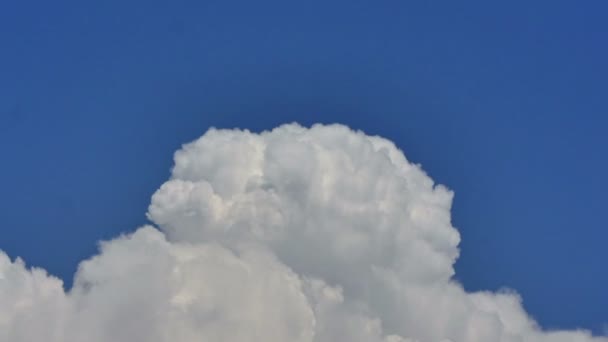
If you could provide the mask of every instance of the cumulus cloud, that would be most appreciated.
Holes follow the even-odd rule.
[[[595,337],[586,331],[543,331],[522,308],[522,300],[514,291],[467,293],[453,278],[460,236],[451,224],[450,211],[453,193],[445,187],[434,183],[418,165],[410,163],[392,142],[338,125],[305,127],[293,124],[258,134],[240,130],[212,130],[176,152],[171,177],[152,197],[147,216],[155,225],[142,227],[130,234],[102,243],[99,254],[80,264],[72,288],[65,292],[61,281],[38,268],[27,268],[21,259],[12,260],[0,251],[0,342],[48,341],[53,342],[186,342],[197,341],[334,342],[339,341],[396,342],[608,342],[607,337]]]

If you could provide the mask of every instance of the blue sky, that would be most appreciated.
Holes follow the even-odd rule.
[[[107,1],[102,3],[14,1],[3,4],[0,10],[0,176],[4,182],[0,205],[0,248],[69,281],[80,260],[96,252],[97,242],[146,223],[145,213],[151,195],[168,176],[174,151],[212,126],[246,128],[257,131],[294,121],[304,124],[337,122],[391,139],[438,182],[456,191],[452,220],[463,236],[456,274],[467,290],[514,288],[523,296],[526,309],[546,328],[584,327],[600,334],[608,319],[607,225],[605,218],[608,164],[605,152],[608,141],[607,95],[608,61],[606,1],[425,2],[331,1],[296,2],[274,1],[137,2]]]

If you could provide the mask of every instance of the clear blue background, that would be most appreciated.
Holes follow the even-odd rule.
[[[128,1],[72,2],[19,0],[0,3],[0,221],[0,248],[65,279],[69,285],[78,262],[96,251],[96,242],[143,224],[149,197],[168,176],[174,150],[203,133],[209,126],[267,129],[286,122],[338,122],[395,140],[410,159],[423,165],[433,178],[456,191],[453,222],[463,234],[462,255],[457,265],[457,276],[469,290],[515,288],[523,295],[525,307],[547,328],[587,327],[600,334],[608,320],[608,227],[606,221],[608,121],[608,1],[250,1],[132,2]]]

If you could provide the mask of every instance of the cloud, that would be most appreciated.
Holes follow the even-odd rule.
[[[523,310],[520,297],[513,291],[468,293],[452,279],[460,236],[451,224],[450,213],[453,193],[444,186],[435,184],[418,165],[410,163],[392,142],[338,125],[305,127],[293,124],[258,134],[239,130],[212,130],[176,152],[171,178],[154,193],[147,215],[156,226],[143,226],[131,234],[101,243],[99,254],[80,264],[71,289],[65,292],[60,280],[37,268],[28,269],[20,259],[13,260],[0,251],[0,342],[48,341],[53,342],[169,342],[211,341],[320,342],[350,341],[381,342],[608,342],[607,337],[594,337],[587,331],[543,331]]]

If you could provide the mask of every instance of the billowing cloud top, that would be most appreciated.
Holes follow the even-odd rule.
[[[452,192],[431,180],[419,167],[407,161],[402,152],[386,139],[369,136],[340,125],[302,127],[293,123],[259,134],[238,130],[212,130],[176,152],[171,178],[153,195],[147,216],[158,228],[147,225],[130,234],[102,243],[99,254],[80,264],[71,290],[65,292],[61,281],[38,268],[28,269],[20,259],[13,261],[0,251],[0,342],[191,342],[196,341],[349,342],[608,342],[607,337],[594,337],[587,331],[542,331],[523,310],[520,297],[514,292],[467,292],[452,279],[460,238],[450,219]]]

